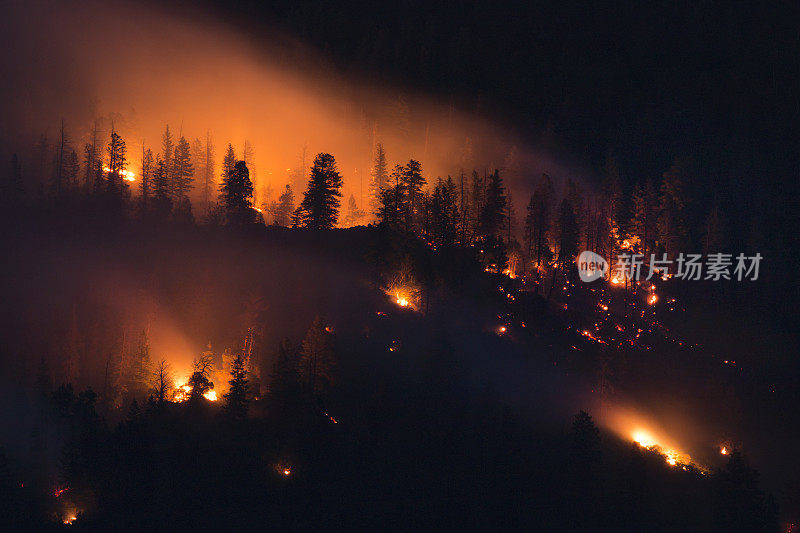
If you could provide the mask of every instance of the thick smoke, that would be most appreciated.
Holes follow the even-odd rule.
[[[280,190],[304,158],[308,166],[316,153],[324,151],[335,154],[345,181],[345,195],[367,196],[373,146],[382,141],[391,165],[413,158],[421,160],[428,178],[503,168],[516,198],[523,198],[531,182],[546,171],[555,177],[579,177],[584,172],[572,171],[514,135],[507,126],[452,107],[451,103],[421,96],[406,88],[379,86],[341,77],[320,55],[275,30],[257,39],[243,36],[236,29],[188,7],[167,11],[145,4],[114,2],[44,2],[17,3],[7,8],[2,35],[5,53],[3,97],[5,122],[2,134],[2,156],[6,161],[12,151],[24,153],[45,133],[52,144],[63,119],[75,145],[81,147],[96,119],[104,141],[112,125],[127,142],[132,171],[138,169],[143,144],[158,153],[164,128],[168,123],[176,136],[183,134],[191,141],[210,133],[216,147],[217,166],[229,141],[241,159],[245,139],[255,148],[255,182],[259,193]]]

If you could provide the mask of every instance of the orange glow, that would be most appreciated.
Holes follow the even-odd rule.
[[[381,142],[391,163],[418,158],[427,176],[453,174],[465,164],[462,154],[469,152],[468,169],[506,157],[510,146],[517,146],[523,165],[532,161],[542,166],[540,151],[475,112],[451,108],[437,99],[353,75],[341,76],[315,48],[271,31],[254,40],[214,14],[195,7],[187,16],[175,17],[172,9],[161,9],[157,3],[81,3],[43,7],[34,2],[19,19],[21,35],[36,35],[36,45],[43,57],[53,58],[54,64],[65,64],[64,58],[81,58],[82,84],[62,97],[74,107],[68,122],[79,145],[77,131],[89,128],[97,117],[103,146],[111,123],[127,144],[128,167],[140,170],[142,147],[159,152],[165,125],[169,124],[175,141],[183,135],[190,143],[210,130],[216,151],[214,179],[219,180],[219,165],[229,141],[240,158],[246,139],[254,149],[251,177],[258,198],[265,201],[267,187],[278,192],[290,181],[297,200],[305,185],[304,175],[317,152],[333,153],[344,181],[344,199],[353,193],[362,209],[365,204],[372,158],[370,145]],[[25,108],[42,110],[34,118],[15,112],[7,128],[13,131],[23,119],[27,129],[45,132],[47,124],[62,116],[38,94],[19,89],[9,94],[9,102],[28,98]],[[34,31],[45,13],[60,23],[54,32]],[[29,86],[44,85],[49,77],[63,74],[43,74]],[[115,71],[125,72],[124,82],[107,71],[113,61]],[[193,202],[201,200],[200,186],[189,194]],[[132,47],[121,35],[136,35],[136,47]],[[126,181],[139,181],[129,170],[123,175]],[[87,26],[85,20],[99,21]],[[517,186],[506,176],[510,187]]]
[[[647,430],[643,429],[637,429],[632,432],[631,436],[632,440],[640,446],[649,450],[662,454],[666,462],[671,466],[693,464],[691,457],[665,445],[657,440],[655,436]],[[693,465],[701,469],[698,465]]]
[[[180,403],[188,400],[191,393],[191,387],[185,382],[189,380],[183,380],[182,384],[176,386],[175,390],[173,394],[173,402]]]
[[[131,171],[125,170],[121,170],[119,173],[122,178],[126,181],[132,182],[135,181],[135,173]],[[104,166],[106,167],[103,167],[104,172],[111,172],[111,170],[108,166]]]
[[[727,449],[724,445],[722,448],[721,446],[720,453],[723,455],[727,455],[728,453]]]
[[[217,393],[212,390],[207,392],[203,395],[207,400],[212,401],[217,401]]]

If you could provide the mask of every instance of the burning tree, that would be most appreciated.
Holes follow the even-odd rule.
[[[401,307],[408,307],[415,310],[418,309],[420,300],[420,289],[413,272],[413,267],[409,258],[406,258],[395,272],[389,279],[388,286],[385,291],[394,302]]]
[[[204,352],[193,362],[193,372],[187,383],[191,390],[189,399],[192,401],[198,401],[200,397],[204,396],[214,389],[214,384],[210,379],[210,375],[213,368],[213,361],[212,357],[208,352]]]

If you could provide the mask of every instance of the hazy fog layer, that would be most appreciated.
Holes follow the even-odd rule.
[[[243,38],[234,29],[194,9],[159,11],[151,5],[119,2],[16,2],[8,7],[2,23],[3,65],[2,103],[4,119],[2,157],[7,158],[12,150],[25,154],[44,132],[54,143],[62,117],[76,147],[80,148],[96,118],[104,141],[112,124],[127,141],[132,170],[138,169],[143,143],[158,152],[164,127],[168,123],[176,136],[183,134],[191,141],[211,133],[218,162],[228,141],[232,143],[240,158],[246,138],[255,148],[255,184],[260,195],[270,186],[276,191],[289,181],[290,170],[301,166],[304,146],[308,166],[316,153],[324,151],[335,154],[345,181],[345,195],[352,193],[359,199],[367,194],[373,144],[383,141],[391,165],[413,158],[421,160],[428,178],[476,169],[482,172],[504,167],[518,199],[526,194],[528,184],[546,170],[557,178],[577,175],[516,137],[499,123],[458,111],[448,103],[416,95],[403,88],[369,85],[357,79],[342,79],[322,57],[275,30],[261,39]],[[516,156],[508,158],[513,146]]]

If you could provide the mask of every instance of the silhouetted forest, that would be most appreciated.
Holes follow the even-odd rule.
[[[600,191],[584,191],[570,179],[560,187],[544,174],[517,215],[503,178],[518,171],[510,158],[506,168],[429,180],[416,159],[391,167],[385,147],[376,145],[368,205],[341,202],[342,178],[332,154],[320,153],[301,171],[307,186],[297,197],[290,183],[278,199],[256,206],[248,166],[228,144],[218,168],[208,139],[191,142],[166,128],[158,154],[145,148],[140,169],[128,164],[125,140],[113,130],[107,140],[87,142],[80,159],[65,129],[56,145],[41,144],[39,165],[12,158],[3,183],[4,248],[7,252],[3,339],[15,433],[4,445],[2,501],[9,523],[22,527],[64,523],[88,528],[297,527],[428,527],[776,530],[778,505],[759,488],[758,475],[738,448],[755,412],[741,413],[759,377],[743,378],[725,367],[757,363],[708,329],[726,320],[725,306],[757,305],[771,274],[764,268],[761,281],[679,281],[660,271],[645,282],[608,276],[592,285],[578,281],[575,257],[583,249],[609,257],[628,252],[651,258],[675,258],[685,250],[762,252],[765,241],[750,224],[747,235],[730,230],[716,204],[700,208],[687,183],[689,167],[678,161],[661,178],[623,191],[613,157],[609,157]],[[706,436],[683,434],[676,439],[703,451],[690,457],[631,436],[608,416],[625,397],[657,401],[664,394],[680,396],[701,420],[707,410],[717,412]],[[714,350],[741,354],[722,363]],[[603,420],[601,429],[583,408],[597,411]],[[745,343],[758,336],[741,323]],[[725,434],[725,458],[713,449]],[[713,297],[714,310],[698,303]]]
[[[209,0],[175,3],[128,1],[66,3],[48,0],[9,3],[0,22],[3,127],[0,131],[0,426],[0,530],[262,530],[797,531],[800,523],[800,372],[797,301],[798,139],[798,7],[790,3],[614,3],[360,2]]]

